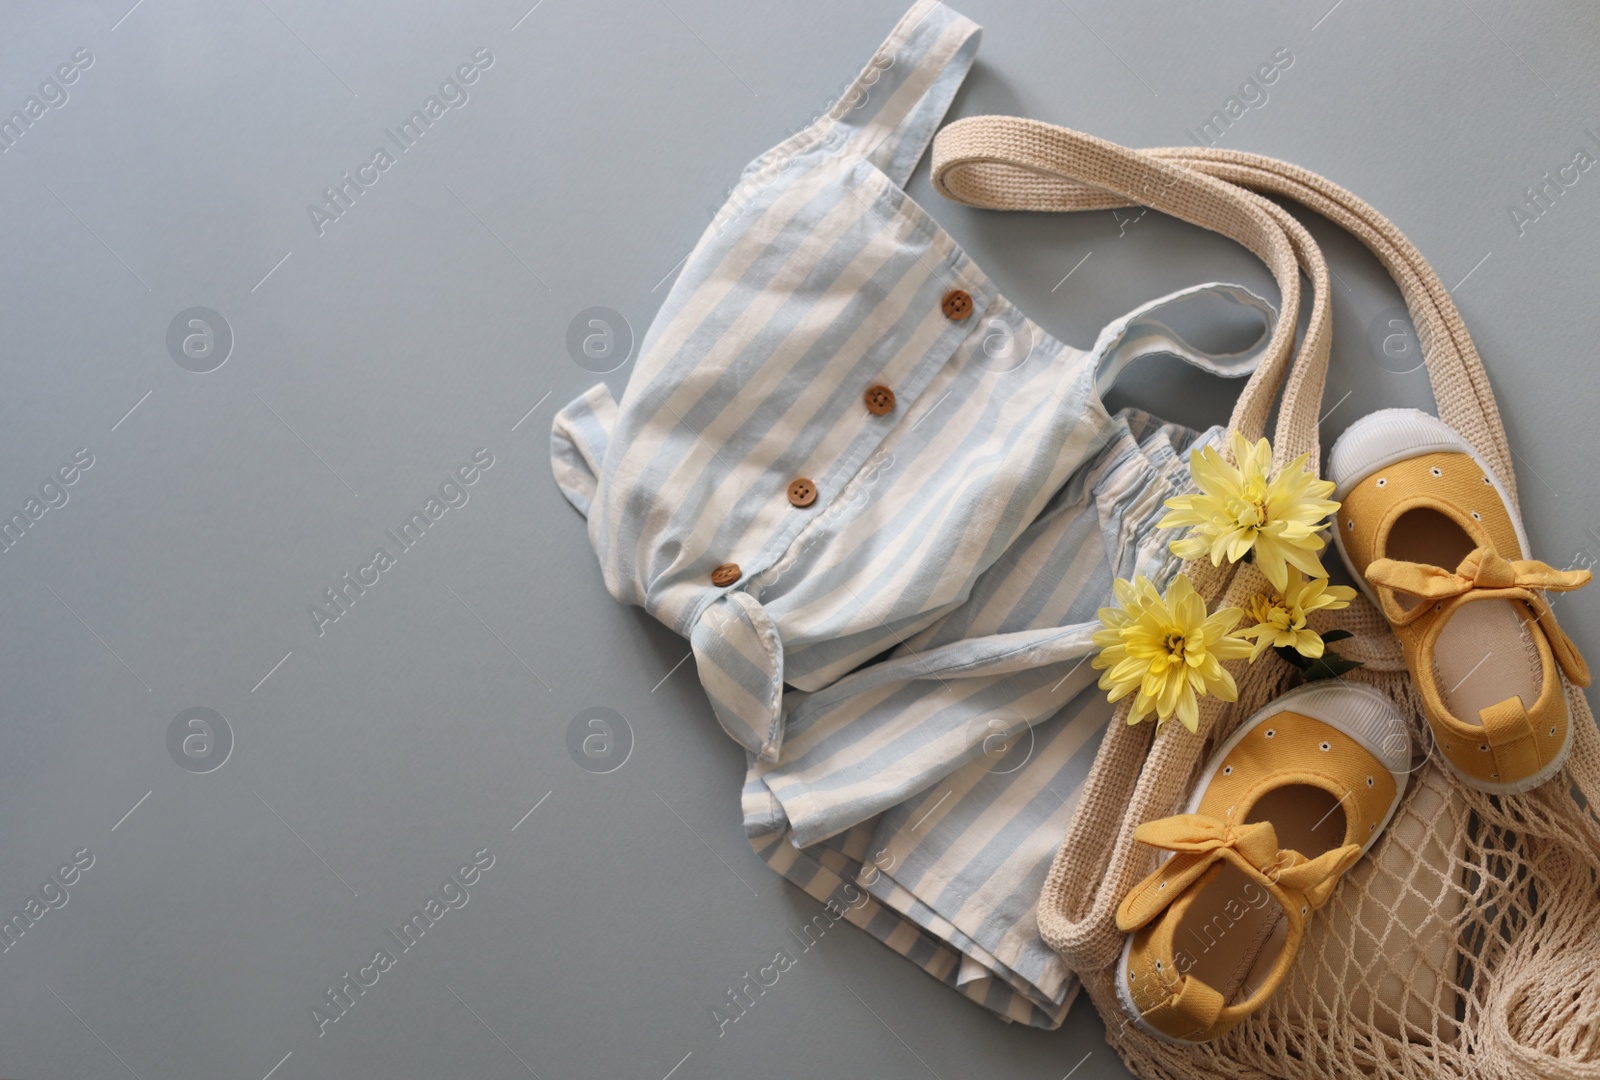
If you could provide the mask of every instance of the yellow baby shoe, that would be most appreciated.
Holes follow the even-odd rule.
[[[1549,780],[1564,764],[1572,739],[1562,671],[1575,686],[1590,684],[1586,663],[1556,622],[1544,592],[1575,589],[1591,580],[1588,570],[1564,571],[1530,559],[1525,528],[1494,473],[1462,437],[1437,418],[1415,410],[1390,408],[1360,419],[1336,441],[1328,470],[1342,505],[1334,520],[1338,548],[1359,583],[1390,621],[1401,643],[1440,754],[1452,770],[1470,787],[1494,793],[1523,792]]]
[[[1343,873],[1359,860],[1392,817],[1405,787],[1411,752],[1404,719],[1386,695],[1364,684],[1324,680],[1287,692],[1244,723],[1216,749],[1201,775],[1185,813],[1140,825],[1134,838],[1172,853],[1123,899],[1117,914],[1119,928],[1129,933],[1118,968],[1118,999],[1132,1023],[1167,1042],[1198,1043],[1223,1036],[1267,1001],[1287,978],[1311,914],[1328,900]]]

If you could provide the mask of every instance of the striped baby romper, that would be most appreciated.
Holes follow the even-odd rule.
[[[1037,933],[1033,906],[1111,710],[1094,686],[1090,638],[1114,577],[1145,573],[1163,587],[1178,568],[1154,526],[1166,498],[1184,488],[1188,449],[1222,431],[1196,432],[1132,411],[1109,415],[1101,397],[1121,368],[1147,353],[1171,353],[1218,375],[1247,375],[1269,334],[1241,354],[1194,350],[1166,325],[1184,305],[1238,307],[1272,328],[1273,308],[1241,287],[1209,282],[1147,303],[1106,327],[1088,351],[1060,343],[1017,310],[904,188],[973,59],[981,28],[936,0],[916,0],[845,93],[819,119],[752,161],[690,255],[648,331],[620,402],[601,383],[564,408],[552,425],[552,467],[562,491],[584,515],[608,592],[646,610],[689,640],[712,714],[749,755],[741,806],[752,847],[774,869],[828,906],[818,925],[845,918],[1004,1019],[1052,1029],[1062,1022],[1077,985]]]

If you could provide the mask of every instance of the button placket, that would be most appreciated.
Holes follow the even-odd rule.
[[[941,311],[950,321],[960,323],[968,319],[976,309],[974,298],[967,290],[956,288],[946,292],[941,301]],[[895,391],[884,383],[873,383],[863,392],[863,401],[872,416],[884,416],[894,411],[898,403]],[[813,481],[806,477],[796,477],[789,484],[785,493],[791,505],[797,508],[806,508],[816,503],[819,493]]]
[[[940,299],[939,312],[949,323],[964,324],[978,311],[980,298],[967,289],[955,288],[947,290]],[[901,404],[898,391],[885,382],[873,382],[865,388],[860,399],[871,417],[886,417],[896,412]],[[792,508],[805,509],[818,504],[822,495],[817,484],[809,476],[794,476],[785,487],[784,494]],[[940,335],[940,346],[929,351],[923,360],[947,362],[971,332],[965,325],[958,331],[951,327],[949,332]],[[918,364],[915,370],[901,373],[909,378],[909,388],[913,395],[921,390],[926,375],[923,364]],[[736,564],[722,564],[717,571],[727,566],[740,570],[740,575],[730,582],[744,579],[743,569]],[[874,442],[881,438],[884,428],[876,427],[877,435],[868,437]],[[726,587],[713,580],[715,586]]]

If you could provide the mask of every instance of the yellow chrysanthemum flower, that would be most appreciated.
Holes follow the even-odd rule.
[[[1239,608],[1228,608],[1208,616],[1205,604],[1186,575],[1178,574],[1163,597],[1146,577],[1138,576],[1132,583],[1119,579],[1113,585],[1121,607],[1100,609],[1099,618],[1104,628],[1093,635],[1093,643],[1102,649],[1091,664],[1095,669],[1106,669],[1098,682],[1112,703],[1137,691],[1128,723],[1137,723],[1154,712],[1159,726],[1175,714],[1192,733],[1198,727],[1198,694],[1210,694],[1229,702],[1237,699],[1236,683],[1220,662],[1247,656],[1252,648],[1246,640],[1228,634],[1244,615]]]
[[[1191,535],[1171,542],[1171,552],[1187,560],[1209,553],[1213,565],[1219,565],[1223,557],[1234,563],[1253,550],[1258,567],[1278,591],[1286,590],[1291,566],[1312,577],[1326,576],[1318,557],[1327,540],[1318,533],[1341,504],[1326,498],[1336,486],[1304,471],[1309,455],[1302,455],[1273,476],[1270,443],[1264,438],[1252,446],[1237,432],[1231,432],[1230,445],[1238,466],[1231,465],[1210,445],[1191,452],[1190,472],[1201,492],[1167,499],[1165,505],[1172,511],[1157,524],[1162,528],[1192,527]]]
[[[1325,647],[1322,637],[1307,627],[1307,614],[1319,610],[1335,610],[1347,607],[1357,592],[1348,586],[1330,585],[1326,577],[1307,578],[1295,571],[1292,579],[1281,593],[1262,593],[1251,599],[1246,615],[1255,624],[1240,631],[1241,636],[1254,639],[1255,643],[1250,656],[1252,663],[1270,647],[1292,647],[1303,656],[1314,659],[1323,656]]]

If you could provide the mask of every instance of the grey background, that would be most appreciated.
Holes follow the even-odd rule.
[[[0,156],[4,381],[0,401],[0,510],[12,515],[81,447],[95,462],[0,560],[0,912],[10,912],[84,847],[95,859],[69,896],[0,958],[0,1074],[11,1077],[483,1077],[1012,1076],[1053,1080],[1123,1073],[1086,1002],[1053,1034],[1004,1025],[848,926],[831,932],[720,1038],[711,1009],[821,908],[757,863],[739,829],[742,752],[713,723],[681,639],[605,594],[580,520],[556,491],[547,460],[551,413],[595,380],[566,354],[567,325],[582,308],[613,307],[642,335],[683,259],[745,163],[817,114],[867,60],[906,6],[901,0],[732,3],[722,0],[491,0],[322,4],[304,0],[13,1],[0,14],[0,115],[17,108],[79,47],[94,55],[64,101]],[[1592,7],[1471,1],[1170,4],[964,0],[955,6],[986,27],[978,62],[950,114],[1023,113],[1135,145],[1179,145],[1281,47],[1296,59],[1221,142],[1290,159],[1348,185],[1405,228],[1453,290],[1486,360],[1518,455],[1525,513],[1540,556],[1561,566],[1600,553],[1593,362],[1600,172],[1588,172],[1520,235],[1509,214],[1526,187],[1595,144],[1600,98]],[[1213,277],[1269,288],[1266,272],[1229,243],[1159,217],[997,215],[953,206],[931,192],[924,164],[910,188],[1022,308],[1065,341],[1087,346],[1105,321],[1153,295]],[[1368,348],[1398,299],[1371,259],[1319,226],[1336,273],[1336,343],[1325,437],[1373,407],[1430,402],[1425,376]],[[305,210],[481,46],[495,56],[470,95],[319,237]],[[306,610],[482,446],[495,464],[396,567],[319,637]],[[385,934],[484,846],[497,861],[455,910],[319,1037],[310,1013],[329,984],[391,943]],[[1196,424],[1224,420],[1234,387],[1160,363],[1126,377],[1117,397]],[[221,312],[235,336],[231,356],[208,375],[183,370],[165,348],[172,317],[195,305]],[[585,772],[566,751],[569,722],[596,705],[624,715],[635,741],[620,769]],[[220,711],[235,741],[220,769],[187,772],[168,754],[168,725],[194,706]],[[1600,642],[1594,596],[1561,600],[1562,623],[1582,645]]]

